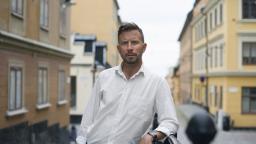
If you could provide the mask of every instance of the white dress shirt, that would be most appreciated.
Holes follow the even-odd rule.
[[[137,144],[141,138],[149,129],[152,123],[155,111],[158,113],[159,126],[155,129],[168,135],[176,133],[178,128],[178,122],[174,105],[173,100],[171,96],[169,87],[165,79],[159,77],[151,73],[142,65],[139,71],[129,79],[126,79],[120,65],[115,67],[105,70],[99,74],[92,92],[92,95],[88,103],[81,122],[81,128],[77,138],[78,144],[85,144],[86,142],[89,144]]]

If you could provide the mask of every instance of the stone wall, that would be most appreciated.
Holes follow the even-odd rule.
[[[69,134],[67,128],[61,128],[60,129],[59,124],[55,124],[48,127],[47,125],[47,121],[43,121],[36,124],[30,126],[29,127],[28,122],[24,122],[17,125],[2,129],[0,129],[0,144],[69,144]]]

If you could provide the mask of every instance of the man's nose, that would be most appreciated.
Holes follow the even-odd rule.
[[[130,40],[127,45],[127,48],[130,50],[134,49],[133,48],[133,46]]]

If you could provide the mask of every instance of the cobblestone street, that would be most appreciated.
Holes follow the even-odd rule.
[[[254,130],[232,130],[232,129],[229,131],[218,130],[218,131],[213,142],[210,144],[236,144],[234,143],[241,144],[255,144],[256,142],[256,131]],[[199,112],[203,112],[205,111],[198,106],[188,104],[190,105],[181,105],[177,106],[177,115],[179,119],[181,125],[178,134],[178,138],[182,144],[191,144],[191,143],[188,139],[185,133],[185,131],[187,124],[188,120],[196,113]]]

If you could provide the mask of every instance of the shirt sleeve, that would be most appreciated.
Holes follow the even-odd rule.
[[[97,78],[97,79],[93,88],[91,96],[89,100],[85,109],[85,111],[82,117],[81,123],[77,138],[76,137],[76,142],[79,144],[86,144],[87,138],[87,132],[92,123],[93,123],[95,116],[97,113],[99,109],[100,99],[100,78]]]
[[[171,134],[176,134],[178,129],[179,124],[177,119],[175,107],[172,96],[171,97],[170,89],[166,80],[162,79],[161,80],[159,83],[155,101],[156,107],[156,111],[158,115],[158,120],[159,124],[156,130],[161,132],[168,136]]]

